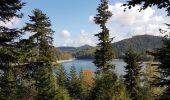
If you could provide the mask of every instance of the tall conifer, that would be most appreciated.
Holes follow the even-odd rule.
[[[163,46],[161,48],[157,49],[156,53],[155,54],[156,59],[161,63],[159,67],[160,67],[160,72],[161,76],[159,80],[159,85],[162,85],[167,86],[167,89],[164,95],[164,99],[170,99],[170,78],[169,80],[170,74],[170,66],[169,68],[170,64],[170,39],[169,37],[165,37],[167,38],[164,38],[163,42]]]
[[[15,72],[14,70],[16,69],[16,65],[18,57],[18,53],[16,47],[16,41],[19,37],[21,33],[18,29],[11,29],[7,27],[3,26],[0,26],[0,68],[2,75],[1,73],[0,80],[0,99],[3,100],[16,100],[17,95],[16,82],[16,76],[14,72]],[[20,13],[18,13],[24,5],[24,3],[19,0],[1,0],[0,3],[0,21],[5,23],[8,21],[9,21],[14,18],[21,18],[22,16],[22,14]]]
[[[112,15],[112,14],[108,9],[108,0],[101,0],[101,3],[100,3],[98,8],[97,9],[98,12],[94,18],[95,23],[100,26],[101,30],[102,31],[94,36],[96,36],[98,37],[99,43],[97,44],[97,48],[95,53],[95,57],[94,63],[97,67],[97,73],[95,83],[94,89],[93,87],[91,94],[91,99],[96,100],[110,100],[114,99],[115,95],[115,84],[117,80],[117,77],[114,71],[114,64],[112,64],[112,60],[114,59],[114,54],[112,46],[112,43],[111,43],[113,39],[111,38],[109,38],[109,31],[107,27],[106,26],[107,22]]]
[[[56,96],[57,90],[57,88],[56,81],[53,74],[53,66],[52,68],[53,56],[51,51],[50,53],[50,51],[52,47],[52,36],[54,32],[51,28],[51,24],[49,19],[41,10],[37,9],[36,9],[34,10],[33,11],[33,16],[29,16],[30,18],[30,22],[32,23],[26,23],[26,27],[24,27],[24,30],[30,32],[34,33],[35,34],[31,36],[30,39],[31,40],[33,45],[34,45],[34,49],[33,49],[35,53],[35,60],[32,61],[32,65],[35,69],[34,72],[34,76],[36,83],[35,83],[37,90],[38,94],[37,95],[37,99],[46,100],[56,100],[57,98],[57,94]]]
[[[97,45],[97,49],[95,53],[95,58],[94,63],[97,67],[99,71],[105,71],[110,70],[108,69],[115,67],[111,64],[111,60],[112,61],[114,57],[114,53],[112,48],[112,44],[111,43],[113,39],[111,38],[110,40],[109,35],[109,31],[107,27],[106,28],[106,24],[108,20],[112,15],[112,14],[108,9],[108,0],[101,0],[101,3],[97,9],[98,13],[94,18],[95,23],[100,26],[100,27],[102,31],[94,36],[97,36],[99,40],[99,43]]]
[[[124,58],[123,58],[124,60],[127,64],[127,66],[125,66],[125,70],[126,74],[124,76],[125,79],[124,82],[126,86],[127,91],[129,92],[130,96],[133,100],[137,100],[137,98],[139,98],[140,81],[141,73],[141,66],[139,64],[140,59],[140,55],[134,51],[133,51],[130,49],[127,53],[126,51]]]

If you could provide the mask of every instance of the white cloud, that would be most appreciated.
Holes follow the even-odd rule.
[[[93,46],[95,46],[95,44],[97,40],[94,35],[87,32],[83,29],[82,29],[80,33],[80,35],[78,41],[79,43],[76,45],[82,45],[83,43],[83,45],[87,44]]]
[[[4,26],[10,28],[14,28],[19,22],[20,24],[20,19],[15,17],[13,18],[9,21],[4,22],[0,21],[0,26]]]
[[[89,22],[94,23],[94,16],[92,15],[90,16],[89,17]]]
[[[162,15],[158,15],[154,9],[149,7],[145,10],[140,12],[139,11],[140,6],[139,5],[132,8],[132,9],[125,11],[127,12],[122,11],[124,10],[124,7],[122,7],[122,3],[117,3],[113,5],[109,5],[109,9],[113,14],[109,21],[108,26],[111,32],[110,32],[112,37],[116,36],[115,37],[116,41],[136,35],[148,34],[153,35],[162,35],[159,32],[159,28],[167,29],[167,26],[163,24],[167,22],[166,18]]]
[[[124,7],[121,6],[124,4],[120,3],[116,3],[112,5],[109,5],[109,12],[110,10],[113,14],[113,15],[108,22],[108,24],[107,25],[110,31],[110,35],[111,37],[115,37],[114,42],[117,41],[134,36],[135,35],[141,35],[145,34],[156,35],[162,35],[159,31],[160,27],[161,29],[165,29],[168,27],[163,23],[167,23],[168,21],[166,17],[162,15],[156,13],[158,12],[152,8],[148,7],[146,10],[139,12],[139,10],[141,6],[136,6],[129,10],[126,10],[126,12],[124,12]],[[94,23],[94,16],[89,16],[89,21],[93,23]]]
[[[130,10],[126,10],[128,11],[124,12],[124,7],[122,7],[122,3],[115,3],[117,4],[109,5],[109,12],[110,10],[113,14],[113,15],[108,22],[108,24],[107,25],[110,31],[110,35],[111,37],[115,37],[114,40],[114,42],[127,38],[137,35],[149,34],[152,35],[162,35],[159,31],[160,27],[161,29],[165,29],[168,27],[163,23],[168,23],[168,21],[166,17],[165,16],[167,15],[161,15],[164,13],[159,14],[155,9],[149,7],[145,10],[140,12],[139,11],[140,6],[139,5],[135,7]],[[62,32],[62,36],[63,36],[65,40],[63,44],[65,45],[63,46],[79,46],[87,44],[90,45],[95,46],[98,41],[96,37],[95,38],[94,33],[96,34],[97,32],[87,32],[87,31],[83,29],[80,31],[80,35],[76,36],[77,37],[72,37],[70,33],[67,31],[66,30]],[[88,19],[89,21],[90,22],[94,24],[94,16],[90,15]]]
[[[62,37],[66,40],[70,38],[70,32],[68,30],[64,30],[60,33],[61,37]]]
[[[66,40],[64,41],[63,46],[76,46],[76,47],[88,44],[88,45],[95,46],[96,44],[97,39],[94,37],[94,35],[87,32],[83,29],[80,31],[80,35],[77,37],[72,38],[70,37]]]

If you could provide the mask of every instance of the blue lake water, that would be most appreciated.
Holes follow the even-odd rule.
[[[81,69],[84,69],[82,70],[86,69],[90,69],[94,71],[95,72],[96,71],[96,67],[93,63],[92,64],[93,60],[80,60],[76,59],[74,60],[69,62],[65,62],[61,64],[65,67],[65,68],[68,72],[71,66],[75,66],[77,70],[77,72],[80,72]],[[124,74],[124,66],[126,66],[126,63],[122,60],[115,60],[114,59],[113,64],[115,64],[116,67],[115,70],[118,75]]]

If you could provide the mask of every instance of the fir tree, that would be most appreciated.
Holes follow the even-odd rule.
[[[32,63],[35,69],[34,72],[34,76],[36,83],[35,83],[37,90],[38,94],[37,95],[37,99],[46,100],[56,100],[57,98],[57,94],[56,96],[57,91],[57,87],[55,79],[53,73],[53,66],[52,68],[53,56],[51,52],[50,53],[52,42],[52,36],[53,32],[51,28],[50,29],[51,25],[49,18],[41,11],[42,10],[36,9],[33,12],[33,16],[29,16],[30,18],[31,23],[27,23],[26,27],[24,27],[24,30],[30,32],[34,32],[35,34],[30,37],[30,39],[34,45],[34,52],[36,53],[35,58],[36,59],[32,61]]]
[[[141,66],[139,64],[140,59],[140,55],[137,53],[131,50],[130,49],[127,53],[126,51],[124,58],[123,58],[124,60],[127,64],[127,66],[125,66],[125,70],[126,74],[124,76],[125,79],[124,82],[126,86],[127,91],[129,92],[130,96],[133,100],[137,100],[137,99],[139,95],[140,84],[141,70]]]
[[[81,97],[82,88],[81,87],[81,83],[77,75],[77,74],[75,66],[71,66],[69,77],[69,86],[68,87],[69,93],[73,100],[74,99],[80,99]]]
[[[107,71],[106,73],[102,73],[102,74],[96,76],[96,78],[94,86],[92,89],[90,97],[90,100],[115,100],[116,96],[116,92],[117,92],[116,88],[116,84],[117,78],[115,74],[111,71]]]
[[[110,11],[108,11],[108,1],[106,0],[101,0],[101,3],[97,9],[98,13],[94,18],[95,23],[101,27],[102,30],[103,31],[95,35],[96,36],[98,37],[100,42],[97,45],[97,49],[95,53],[95,58],[94,63],[97,67],[99,71],[105,71],[110,70],[108,69],[115,67],[111,64],[110,64],[114,57],[114,53],[113,51],[111,41],[112,43],[112,39],[109,38],[109,31],[107,27],[106,28],[106,24],[108,20],[112,15]]]
[[[170,66],[169,68],[170,64],[170,38],[168,37],[166,37],[163,41],[163,46],[155,52],[155,55],[156,59],[162,64],[158,67],[160,67],[160,71],[161,77],[160,76],[159,83],[157,84],[167,86],[167,90],[165,92],[164,97],[163,95],[164,99],[170,99],[170,78],[169,80],[170,74]]]
[[[66,71],[62,65],[61,65],[59,66],[58,66],[55,73],[56,73],[56,77],[57,79],[58,85],[64,88],[67,88],[68,86],[68,80]]]
[[[108,0],[101,0],[101,3],[97,9],[98,13],[94,18],[95,23],[98,25],[100,25],[100,27],[102,31],[94,36],[97,36],[99,40],[99,44],[98,42],[97,47],[95,54],[95,58],[94,63],[97,67],[98,69],[95,82],[94,88],[92,89],[91,96],[90,98],[93,100],[110,100],[114,99],[115,96],[114,91],[115,93],[115,88],[117,77],[114,71],[114,65],[112,64],[111,63],[114,57],[114,54],[111,42],[112,42],[113,39],[111,38],[110,40],[109,35],[109,31],[107,27],[106,28],[106,24],[109,19],[112,15],[112,14],[108,9]]]
[[[160,60],[161,65],[158,67],[160,67],[161,77],[159,85],[164,85],[166,86],[167,85],[168,87],[167,92],[166,90],[164,97],[163,95],[163,99],[168,99],[170,98],[169,87],[170,84],[169,79],[170,74],[169,71],[169,59],[168,61],[169,57],[169,51],[170,53],[169,49],[170,45],[169,38],[165,36],[166,37],[163,41],[163,46],[154,53],[155,58],[157,58],[159,62]],[[167,13],[168,16],[170,16],[170,1],[168,0],[149,0],[151,1],[145,0],[128,0],[126,5],[125,3],[124,6],[128,6],[129,10],[130,9],[135,6],[139,4],[142,4],[141,10],[143,10],[149,7],[155,6],[159,9],[164,9]],[[168,23],[167,26],[170,26]],[[163,33],[165,33],[164,31]]]
[[[18,29],[10,29],[6,27],[2,26],[0,26],[0,69],[2,73],[0,77],[0,99],[3,100],[16,100],[17,96],[17,87],[16,76],[14,72],[15,72],[17,60],[18,58],[18,52],[16,48],[16,39],[17,41],[21,33]],[[25,5],[19,0],[1,0],[0,3],[0,21],[5,23],[5,22],[9,21],[13,18],[21,18],[22,16],[20,15],[23,15],[17,12],[21,10],[20,9]]]
[[[22,14],[17,12],[20,11],[22,7],[23,7],[25,3],[21,2],[21,0],[11,0],[13,1],[9,0],[1,0],[0,7],[0,20],[4,22],[6,21],[10,21],[12,18],[16,17],[17,18],[21,18],[22,16]]]

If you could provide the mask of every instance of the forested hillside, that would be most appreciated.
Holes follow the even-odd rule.
[[[71,53],[68,52],[64,52],[59,49],[55,47],[54,48],[53,46],[52,51],[54,54],[56,60],[67,60],[71,58],[73,58]]]
[[[131,38],[127,39],[114,43],[113,42],[113,47],[115,51],[116,55],[116,57],[120,58],[120,56],[121,58],[123,54],[130,48],[135,50],[139,52],[140,53],[142,53],[142,55],[145,55],[145,52],[149,49],[155,50],[156,48],[160,48],[162,44],[162,37],[147,35],[138,35],[140,36],[135,36]]]
[[[139,35],[128,39],[122,40],[118,42],[112,44],[113,46],[113,48],[115,52],[116,58],[121,58],[124,54],[124,53],[128,51],[129,48],[133,49],[137,51],[143,55],[144,55],[143,58],[144,56],[145,58],[145,54],[148,49],[156,50],[154,49],[159,48],[162,46],[162,37],[149,35]],[[95,48],[96,47],[90,47],[92,46],[84,45],[86,46],[78,47],[79,48],[71,47],[59,47],[60,50],[65,52],[69,52],[73,54],[73,56],[74,56],[79,59],[92,59],[94,54]],[[82,48],[83,47],[85,48]]]

